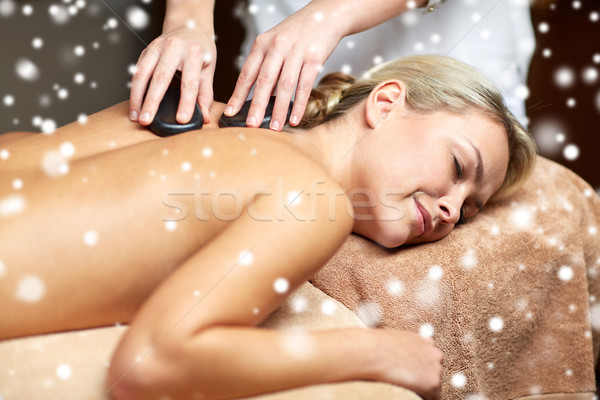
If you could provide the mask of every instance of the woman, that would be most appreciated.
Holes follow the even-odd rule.
[[[438,240],[448,234],[455,224],[476,214],[489,199],[511,193],[531,171],[535,153],[532,140],[505,107],[497,90],[470,67],[448,58],[417,56],[379,65],[358,81],[341,75],[330,76],[317,87],[301,129],[287,136],[261,129],[216,129],[215,125],[162,140],[126,120],[128,104],[120,104],[90,117],[87,125],[70,124],[49,136],[35,135],[2,143],[0,199],[4,199],[0,246],[3,264],[0,291],[5,299],[0,338],[124,323],[131,325],[113,356],[107,380],[115,399],[231,398],[317,383],[357,379],[370,379],[404,386],[426,397],[435,397],[440,384],[441,354],[429,340],[402,331],[350,329],[302,335],[302,354],[290,350],[288,333],[255,328],[296,288],[326,262],[352,230],[387,247]],[[44,173],[38,166],[66,142],[67,156],[75,150],[68,163]],[[212,108],[214,122],[222,106]]]

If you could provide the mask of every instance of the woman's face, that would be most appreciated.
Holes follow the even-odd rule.
[[[356,190],[349,194],[355,209],[355,220],[354,231],[375,241],[386,247],[434,241],[446,236],[458,222],[474,216],[500,187],[504,179],[508,164],[508,140],[503,126],[480,113],[458,114],[443,111],[425,115],[407,111],[400,106],[387,115],[360,143],[359,162],[363,165]]]

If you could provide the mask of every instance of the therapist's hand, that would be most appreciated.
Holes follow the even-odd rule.
[[[140,55],[132,80],[130,98],[130,120],[138,121],[143,125],[148,125],[152,122],[161,101],[176,71],[181,71],[181,97],[176,116],[176,120],[180,123],[188,123],[193,114],[195,103],[198,103],[204,117],[204,123],[209,123],[209,110],[213,100],[213,81],[216,59],[216,47],[212,30],[200,27],[184,26],[164,33],[153,41]],[[144,99],[147,86],[148,90]]]
[[[258,36],[241,71],[233,94],[226,106],[225,115],[230,116],[237,114],[245,101],[253,85],[256,84],[252,101],[245,124],[250,127],[258,127],[262,122],[270,96],[276,91],[276,99],[271,121],[270,128],[277,131],[281,130],[285,123],[288,107],[294,91],[296,90],[294,104],[290,118],[290,124],[295,127],[302,118],[315,80],[323,64],[344,36],[338,24],[330,20],[322,13],[316,12],[307,7],[294,14],[272,29]]]

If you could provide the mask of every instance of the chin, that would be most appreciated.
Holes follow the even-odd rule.
[[[379,234],[369,238],[385,248],[396,248],[409,243],[407,235],[397,234],[387,234],[383,232]]]

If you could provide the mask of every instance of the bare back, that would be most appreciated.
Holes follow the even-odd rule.
[[[242,214],[252,212],[256,220],[272,214],[258,207],[252,207],[256,198],[267,195],[283,197],[294,191],[295,182],[321,181],[334,185],[321,167],[289,145],[281,134],[257,129],[215,129],[220,105],[214,107],[213,122],[202,129],[167,138],[159,138],[125,118],[127,103],[122,103],[90,117],[86,125],[75,123],[59,129],[52,135],[34,135],[0,145],[9,157],[0,161],[0,201],[15,203],[2,217],[0,229],[0,254],[4,275],[0,281],[0,291],[4,312],[0,328],[0,338],[129,322],[143,303],[165,278]],[[52,154],[68,172],[43,164]],[[69,157],[64,155],[65,144],[76,151]]]

